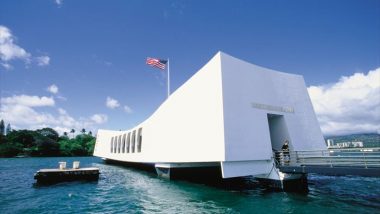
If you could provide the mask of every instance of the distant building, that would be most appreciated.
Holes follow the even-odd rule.
[[[359,141],[346,142],[342,142],[334,144],[334,141],[331,139],[327,139],[327,146],[329,149],[340,148],[353,148],[364,147],[364,146],[363,142]]]
[[[334,144],[334,140],[332,139],[327,139],[327,147],[329,148],[333,146]]]

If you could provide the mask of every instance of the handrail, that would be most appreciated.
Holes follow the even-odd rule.
[[[337,166],[359,166],[367,168],[368,167],[380,167],[380,151],[371,151],[363,150],[363,148],[358,148],[356,149],[351,149],[343,151],[320,150],[308,151],[275,151],[273,155],[275,162],[277,167],[282,166],[291,166],[314,165],[323,165],[332,167]]]
[[[380,147],[357,147],[355,148],[333,148],[327,149],[309,150],[297,150],[297,152],[317,152],[315,151],[323,152],[321,151],[325,152],[338,151],[342,151],[346,152],[347,151],[351,151],[355,152],[360,151],[371,152],[367,150],[379,151],[380,153]],[[282,151],[277,151],[280,152]]]

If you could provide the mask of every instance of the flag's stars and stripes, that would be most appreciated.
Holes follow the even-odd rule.
[[[165,60],[154,58],[147,57],[146,64],[152,66],[152,67],[156,67],[163,70],[165,69],[167,62],[167,60]]]

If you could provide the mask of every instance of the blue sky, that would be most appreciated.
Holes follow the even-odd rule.
[[[61,131],[74,128],[78,131],[81,127],[95,131],[99,128],[112,129],[128,129],[146,119],[166,98],[166,74],[144,64],[146,57],[170,58],[172,88],[176,89],[197,71],[219,50],[254,64],[281,71],[303,75],[315,106],[324,134],[336,134],[358,132],[379,132],[380,115],[377,98],[380,90],[380,1],[373,0],[291,1],[127,1],[67,0],[25,1],[1,0],[0,5],[0,78],[1,100],[0,117],[16,128],[39,128],[43,126],[50,126]],[[367,90],[361,94],[343,99],[348,90],[336,91],[336,85],[355,86],[359,84]],[[331,99],[339,99],[339,103],[330,108],[343,108],[334,115],[328,114],[331,109],[323,107],[323,102],[331,102]],[[370,106],[354,105],[357,99],[369,101]],[[355,106],[350,109],[345,108],[347,104]],[[362,115],[368,109],[371,115]],[[342,121],[348,115],[350,120]]]

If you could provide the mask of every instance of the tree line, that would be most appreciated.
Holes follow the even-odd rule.
[[[0,157],[6,157],[25,156],[36,157],[59,156],[90,156],[93,154],[96,138],[92,136],[91,132],[87,133],[85,129],[81,130],[80,134],[74,136],[75,130],[71,129],[72,137],[70,138],[67,132],[60,136],[57,131],[51,128],[44,128],[36,130],[12,130],[10,124],[5,128],[3,119],[0,122]]]

